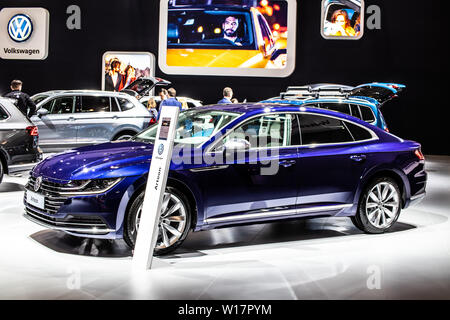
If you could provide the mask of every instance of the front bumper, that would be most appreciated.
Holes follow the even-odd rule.
[[[25,212],[24,215],[27,219],[46,228],[63,231],[78,236],[95,238],[114,239],[122,237],[119,231],[122,229],[123,220],[128,202],[133,190],[132,183],[137,177],[131,177],[125,178],[111,189],[104,193],[95,195],[69,196],[64,196],[54,190],[56,183],[48,181],[43,182],[41,188],[38,193],[44,196],[44,209],[39,208],[34,205],[27,202],[27,192],[34,192],[31,186],[35,178],[31,176],[29,184],[26,185],[24,197]]]
[[[93,235],[105,235],[116,230],[110,229],[106,224],[106,223],[99,218],[94,217],[90,219],[86,219],[69,216],[63,219],[54,218],[46,215],[36,209],[31,208],[31,206],[26,206],[24,217],[33,222],[44,227],[51,229],[58,230],[80,234]]]

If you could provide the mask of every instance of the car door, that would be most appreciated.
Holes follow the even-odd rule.
[[[298,173],[298,150],[299,138],[298,121],[294,114],[284,113],[259,116],[246,121],[235,129],[216,145],[212,151],[212,156],[220,155],[222,146],[230,139],[246,139],[251,145],[250,152],[235,156],[232,160],[228,159],[227,164],[209,167],[204,171],[197,172],[198,183],[205,199],[205,214],[208,223],[220,222],[223,215],[231,215],[237,219],[251,219],[250,213],[265,211],[266,215],[272,210],[294,210],[297,201],[298,183],[296,177]],[[257,159],[263,161],[253,161]]]
[[[365,163],[367,155],[364,141],[372,139],[372,135],[366,131],[366,136],[358,142],[349,130],[348,126],[361,127],[338,118],[317,114],[303,113],[299,115],[302,145],[299,149],[299,165],[300,169],[299,192],[299,205],[312,208],[316,211],[322,206],[330,205],[345,206],[351,205],[361,177],[365,169]]]
[[[61,146],[68,146],[76,144],[77,128],[74,121],[73,112],[76,102],[76,97],[71,95],[64,95],[51,99],[43,105],[40,108],[48,110],[48,114],[41,116],[35,115],[31,117],[32,122],[38,127],[39,133],[39,143],[44,148],[49,148]]]
[[[107,96],[85,95],[80,97],[80,104],[77,106],[75,114],[75,120],[77,124],[77,144],[82,145],[106,142],[110,141],[118,120],[118,116],[116,112],[111,112],[111,97]],[[116,109],[117,107],[116,102],[114,98],[112,98]]]

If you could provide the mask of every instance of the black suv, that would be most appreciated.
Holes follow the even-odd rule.
[[[12,100],[4,98],[0,98],[0,184],[3,178],[3,175],[17,172],[30,170],[34,165],[42,159],[42,153],[38,146],[38,136],[39,138],[38,128],[32,124],[30,120],[15,106]]]

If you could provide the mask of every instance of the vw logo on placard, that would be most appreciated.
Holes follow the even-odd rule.
[[[8,33],[11,39],[16,42],[23,42],[29,39],[33,32],[33,25],[31,19],[27,16],[23,14],[16,14],[9,20],[8,27]]]
[[[36,192],[40,189],[42,181],[42,176],[39,176],[36,180],[34,184],[34,191]]]
[[[160,144],[158,148],[158,154],[161,155],[162,155],[162,154],[164,151],[164,144]]]

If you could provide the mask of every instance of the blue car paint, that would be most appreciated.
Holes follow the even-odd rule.
[[[171,164],[168,182],[184,188],[195,202],[195,232],[239,223],[235,221],[208,223],[208,218],[225,217],[260,209],[284,206],[300,208],[334,204],[349,204],[347,208],[319,213],[330,216],[351,216],[356,213],[359,197],[366,183],[378,173],[387,171],[403,182],[403,208],[411,205],[411,197],[424,194],[427,176],[424,170],[424,160],[420,161],[414,153],[421,145],[412,141],[405,141],[374,126],[351,116],[329,110],[271,103],[265,104],[209,106],[198,108],[240,112],[241,116],[232,121],[194,152],[202,153],[221,135],[252,116],[275,112],[315,113],[321,115],[337,117],[357,123],[373,131],[378,136],[377,140],[311,147],[307,146],[280,148],[280,159],[295,159],[298,165],[288,168],[282,168],[276,176],[259,176],[251,164],[232,164],[224,170],[198,172],[194,173],[189,169],[209,167],[209,164]],[[86,237],[114,239],[122,238],[124,220],[131,199],[139,193],[145,186],[153,149],[153,144],[131,141],[113,142],[83,147],[47,158],[37,165],[30,174],[34,177],[43,176],[47,182],[67,183],[71,180],[114,178],[124,179],[104,194],[70,197],[52,218],[63,218],[70,214],[101,217],[113,231],[105,235],[81,234]],[[307,213],[300,215],[246,220],[242,223],[248,223],[313,216],[318,213]],[[351,162],[348,157],[354,154],[367,154],[367,160],[360,164]],[[50,216],[44,210],[40,214]]]

